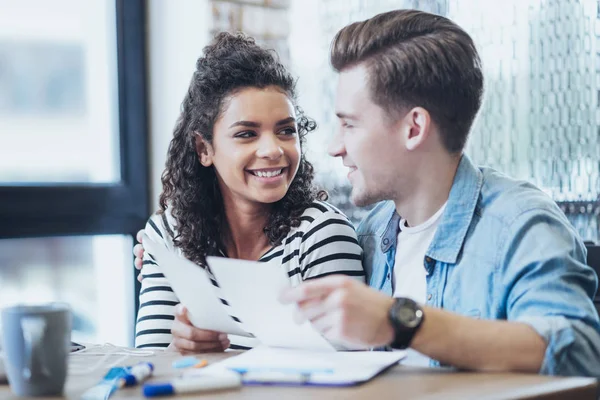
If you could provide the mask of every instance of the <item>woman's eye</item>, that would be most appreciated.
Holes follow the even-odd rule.
[[[240,132],[234,135],[235,138],[250,138],[256,136],[256,135],[254,132],[250,131],[243,131],[245,132]]]
[[[296,134],[297,132],[296,128],[292,127],[288,127],[280,131],[280,133],[287,136],[291,136]]]

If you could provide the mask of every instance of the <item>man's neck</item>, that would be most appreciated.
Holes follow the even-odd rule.
[[[269,205],[251,204],[247,202],[237,201],[233,201],[233,199],[228,199],[224,201],[227,226],[224,227],[223,238],[228,257],[241,259],[256,260],[270,248],[269,242],[264,232],[269,216]]]
[[[417,226],[425,222],[435,214],[448,200],[458,166],[460,161],[460,157],[450,157],[443,162],[425,163],[417,169],[419,173],[415,180],[409,193],[405,193],[401,199],[395,199],[396,210],[407,222],[409,226]]]

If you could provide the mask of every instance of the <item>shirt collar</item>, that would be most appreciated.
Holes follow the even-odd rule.
[[[471,161],[468,156],[462,155],[449,196],[447,206],[442,216],[435,235],[427,252],[427,256],[439,261],[451,264],[456,263],[464,242],[475,212],[483,183],[483,174]]]
[[[439,261],[452,264],[456,263],[474,214],[483,182],[483,176],[480,170],[474,166],[468,156],[462,155],[452,186],[447,203],[433,240],[427,252],[427,256]],[[397,235],[399,229],[398,225],[400,218],[395,209],[394,203],[392,201],[384,212],[388,215],[388,223],[380,228],[378,234],[381,238],[380,248],[383,253],[387,252],[391,247],[396,245]]]

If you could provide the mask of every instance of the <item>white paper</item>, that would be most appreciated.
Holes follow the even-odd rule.
[[[280,264],[267,263],[215,257],[207,257],[207,262],[225,295],[228,302],[235,311],[237,316],[248,330],[264,344],[277,347],[298,348],[332,352],[336,350],[308,321],[300,325],[294,321],[293,316],[296,305],[290,304],[284,305],[278,301],[279,295],[284,288],[290,285],[287,273]]]
[[[251,336],[239,323],[233,320],[220,300],[217,290],[211,282],[207,273],[199,266],[189,260],[179,256],[162,245],[155,242],[144,234],[143,243],[145,250],[154,257],[181,303],[188,308],[190,321],[198,328],[243,336]]]
[[[341,352],[331,353],[317,352],[302,350],[286,349],[261,346],[215,364],[210,368],[214,370],[222,369],[253,370],[277,370],[311,372],[308,384],[341,385],[358,383],[367,381],[388,367],[396,364],[405,357],[405,351],[384,352],[372,351]]]

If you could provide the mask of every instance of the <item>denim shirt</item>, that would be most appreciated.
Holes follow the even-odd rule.
[[[439,308],[473,318],[516,321],[528,324],[546,340],[547,347],[540,373],[555,375],[582,375],[600,377],[600,326],[597,312],[592,300],[597,288],[596,273],[586,265],[586,249],[578,235],[563,213],[549,197],[531,184],[511,179],[491,169],[475,167],[467,156],[463,155],[458,168],[440,224],[423,260],[423,266],[428,271],[426,305]],[[373,287],[392,296],[392,281],[397,237],[400,217],[396,212],[394,203],[389,201],[378,204],[358,227],[359,241],[364,250],[364,265],[368,282]],[[439,361],[431,360],[430,366],[439,366]]]

